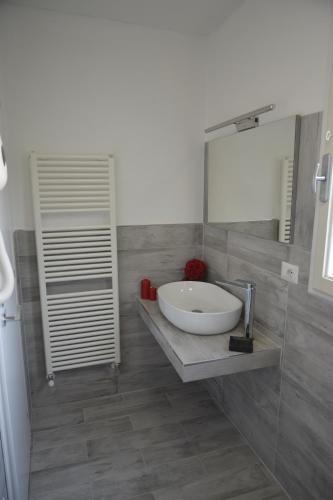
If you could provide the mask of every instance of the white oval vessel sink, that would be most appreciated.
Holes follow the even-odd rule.
[[[165,284],[158,288],[158,302],[160,309],[163,314],[173,325],[186,332],[201,335],[210,335],[223,333],[232,330],[239,322],[243,304],[239,299],[223,289],[213,284],[202,282],[184,281]]]

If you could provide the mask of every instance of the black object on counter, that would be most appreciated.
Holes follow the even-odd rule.
[[[229,347],[229,351],[241,352],[248,353],[252,353],[253,351],[253,338],[249,338],[237,336],[230,336]]]

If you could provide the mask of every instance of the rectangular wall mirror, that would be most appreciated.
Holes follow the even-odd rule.
[[[244,232],[260,237],[291,244],[293,238],[298,162],[300,117],[292,116],[248,130],[218,137],[206,143],[205,178],[205,222],[226,229]]]

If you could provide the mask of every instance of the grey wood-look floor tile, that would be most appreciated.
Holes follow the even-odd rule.
[[[84,487],[90,492],[92,475],[90,465],[89,463],[51,469],[35,472],[31,474],[30,485],[31,496],[39,500],[43,499],[47,499],[53,495],[60,495],[63,490],[73,489],[75,490]]]
[[[194,452],[200,454],[223,449],[236,447],[245,443],[240,434],[232,425],[228,419],[222,414],[220,413],[213,417],[205,416],[203,417],[182,422],[185,433],[190,443],[192,444]]]
[[[63,467],[67,465],[79,464],[88,460],[87,447],[85,443],[74,443],[74,444],[55,447],[38,451],[33,451],[31,458],[31,471],[33,472],[40,471],[57,467]]]
[[[120,370],[118,384],[119,393],[133,391],[140,389],[158,387],[178,384],[180,379],[171,365],[164,367],[159,367],[154,369],[122,371],[121,367]]]
[[[190,482],[196,480],[203,475],[203,468],[199,461],[192,458],[155,466],[147,467],[145,473],[140,476],[130,478],[125,481],[106,479],[94,482],[93,486],[94,500],[121,500],[149,493],[156,490],[171,488],[177,488]]]
[[[136,333],[126,334],[121,334],[122,350],[127,350],[136,349],[140,348],[143,352],[147,349],[154,347],[156,348],[158,345],[154,338],[148,330],[144,331],[140,331]]]
[[[174,406],[169,408],[160,409],[156,408],[151,411],[144,410],[136,412],[136,413],[129,416],[134,429],[143,429],[147,427],[159,426],[165,424],[175,422],[180,422],[188,419],[189,414],[194,417],[206,415],[204,416],[216,415],[218,411],[214,403],[208,399],[189,404],[183,404],[179,403],[177,407]]]
[[[210,477],[205,477],[204,480],[193,483],[183,487],[183,495],[186,500],[226,500],[243,493],[250,492],[264,486],[268,486],[270,483],[263,471],[261,466],[255,465],[253,466],[240,468],[221,472]]]
[[[154,497],[154,495],[150,493],[146,493],[148,494],[145,494],[133,497],[127,498],[123,498],[123,500],[155,500]]]
[[[204,470],[200,460],[196,457],[192,457],[163,464],[151,466],[146,468],[146,478],[148,490],[153,491],[165,488],[176,487],[180,487],[196,481],[204,476]]]
[[[181,383],[174,386],[169,386],[165,388],[165,392],[170,401],[174,398],[185,397],[185,395],[194,395],[198,393],[204,394],[204,390],[207,397],[207,391],[204,386],[201,382],[189,382],[185,384]]]
[[[219,412],[211,416],[207,415],[196,417],[189,414],[187,419],[182,422],[182,426],[184,429],[187,436],[191,439],[196,439],[202,437],[204,438],[206,434],[209,436],[213,433],[217,434],[222,431],[231,429],[233,426],[230,421],[223,413]]]
[[[36,407],[33,408],[33,416],[37,419],[46,419],[53,416],[55,417],[55,423],[57,418],[59,418],[59,426],[63,425],[62,424],[62,417],[66,418],[67,414],[70,418],[71,413],[75,414],[77,412],[83,416],[83,409],[92,407],[97,406],[101,406],[107,404],[111,404],[122,400],[123,399],[122,395],[118,394],[114,394],[112,395],[100,396],[63,403],[47,405]]]
[[[88,452],[90,459],[107,455],[111,452],[128,449],[138,450],[159,444],[181,439],[185,436],[183,428],[180,424],[168,424],[163,426],[150,428],[138,431],[125,432],[105,438],[88,441]]]
[[[232,500],[288,500],[287,496],[282,490],[279,486],[268,486],[251,492],[242,494],[235,497],[233,495]]]
[[[196,479],[203,474],[202,464],[194,458],[189,459],[180,460],[165,464],[150,467],[146,467],[145,472],[139,475],[139,470],[135,471],[138,472],[125,480],[120,479],[111,475],[108,476],[104,475],[103,479],[94,482],[93,486],[94,496],[94,500],[121,500],[135,496],[146,494],[158,489],[175,486],[180,486]]]
[[[131,405],[145,404],[146,402],[157,401],[165,398],[167,389],[166,387],[155,387],[151,388],[133,391],[127,392],[123,392],[121,395],[124,401]]]
[[[111,379],[92,382],[87,381],[86,383],[75,383],[75,382],[64,385],[57,382],[55,387],[50,389],[46,384],[41,387],[39,391],[34,392],[32,395],[32,399],[34,407],[53,405],[51,404],[69,402],[92,398],[100,396],[105,396],[114,394],[117,390],[116,381]]]
[[[146,447],[141,450],[145,463],[148,465],[160,464],[194,456],[196,452],[194,445],[185,438],[171,440]]]
[[[92,486],[93,490],[93,500],[127,500],[132,499],[139,498],[146,495],[150,495],[147,489],[145,476],[131,478],[125,481],[111,481],[105,480],[95,481]]]
[[[184,499],[181,488],[162,488],[164,489],[157,490],[153,492],[154,494],[154,500],[184,500]]]
[[[243,443],[239,443],[235,446],[226,448],[220,447],[216,451],[202,455],[201,456],[201,460],[207,473],[212,474],[233,469],[240,467],[248,467],[256,464],[260,464],[260,461],[247,444]]]
[[[32,415],[32,429],[33,431],[45,429],[49,429],[66,425],[76,424],[83,423],[83,413],[82,409],[75,409],[64,411],[60,414],[46,414],[42,412],[39,412],[34,409]]]
[[[168,399],[173,407],[177,408],[181,407],[185,405],[192,405],[204,400],[210,399],[206,389],[202,386],[198,388],[196,387],[194,391],[192,389],[190,385],[186,390],[174,391],[173,392],[169,391],[167,395]]]
[[[122,369],[136,369],[142,367],[147,367],[153,369],[154,367],[158,367],[169,366],[170,362],[162,350],[159,346],[152,344],[154,345],[146,346],[143,350],[141,346],[133,347],[128,348],[128,347],[122,349]]]
[[[124,482],[133,478],[140,477],[145,473],[145,463],[139,450],[127,449],[125,450],[118,450],[115,452],[109,451],[111,452],[107,456],[90,461],[90,464],[93,481],[98,482],[104,481],[108,483],[119,482]]]
[[[84,409],[84,418],[86,422],[91,422],[107,418],[130,415],[144,411],[162,411],[172,407],[166,398],[162,393],[160,399],[151,401],[147,401],[144,403],[133,404],[130,400],[123,400],[113,403]]]
[[[99,421],[97,425],[93,422],[67,426],[33,432],[33,447],[34,451],[47,449],[50,448],[71,443],[78,443],[93,439],[110,436],[114,433],[123,432],[132,430],[132,426],[128,417],[121,418],[118,418]]]
[[[85,485],[75,484],[64,488],[55,488],[46,492],[37,490],[35,491],[32,489],[28,500],[93,500],[92,489],[90,485]]]

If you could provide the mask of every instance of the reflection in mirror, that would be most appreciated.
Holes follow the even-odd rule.
[[[268,239],[289,243],[293,241],[293,226],[296,191],[298,151],[299,117],[293,116],[263,125],[252,129],[226,136],[218,137],[206,143],[206,183],[205,222],[227,229],[244,232]]]

